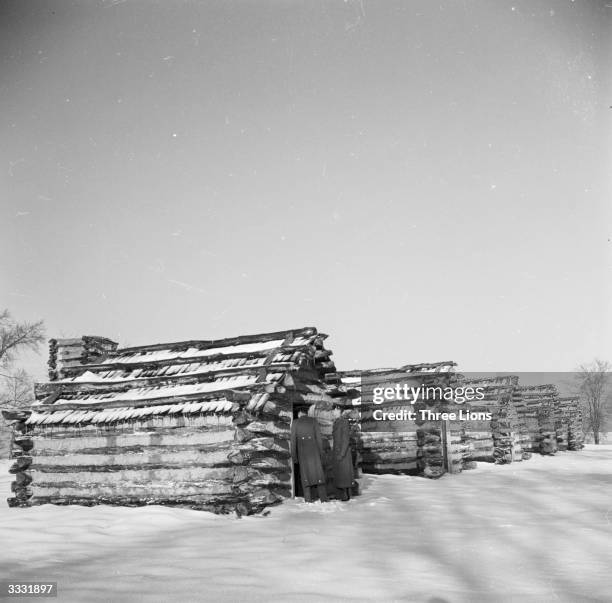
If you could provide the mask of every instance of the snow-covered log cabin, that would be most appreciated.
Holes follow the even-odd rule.
[[[407,365],[400,368],[346,371],[326,374],[329,394],[336,399],[341,399],[346,406],[353,405],[359,412],[358,428],[354,434],[360,468],[364,473],[383,474],[411,474],[437,478],[449,469],[447,433],[441,420],[422,420],[421,410],[443,411],[438,399],[430,396],[426,403],[406,399],[378,402],[373,399],[374,389],[402,387],[451,387],[455,378],[453,362],[439,362],[416,365]],[[392,418],[385,420],[380,417],[405,416],[410,412],[416,412],[415,419],[406,418],[398,420]]]
[[[522,450],[519,432],[519,421],[515,401],[519,378],[512,375],[490,377],[466,378],[458,382],[459,387],[479,388],[484,396],[482,400],[465,403],[473,413],[489,413],[490,419],[455,422],[452,427],[460,438],[463,451],[463,468],[473,468],[473,461],[505,463],[522,460]]]
[[[581,450],[584,446],[583,417],[579,398],[574,395],[569,397],[559,397],[557,405],[555,409],[555,425],[557,433],[557,441],[560,450],[567,450],[574,451]]]
[[[540,452],[541,445],[543,438],[550,438],[555,442],[557,438],[555,423],[555,409],[559,403],[559,395],[555,385],[548,383],[541,385],[522,385],[517,388],[518,395],[515,401],[518,414],[523,450],[533,453]]]
[[[323,382],[325,374],[336,370],[324,345],[325,336],[312,327],[212,341],[189,341],[117,349],[117,344],[105,338],[89,337],[67,340],[50,340],[50,382],[36,385],[36,402],[30,411],[5,414],[14,427],[13,450],[15,481],[10,506],[25,506],[44,504],[182,505],[219,512],[253,513],[293,495],[293,465],[290,453],[290,427],[296,408],[320,403],[327,408],[331,403]]]

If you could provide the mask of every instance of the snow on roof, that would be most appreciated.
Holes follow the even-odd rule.
[[[51,375],[63,377],[43,384],[37,384],[34,411],[43,415],[45,424],[59,422],[80,423],[84,415],[75,414],[74,409],[84,412],[94,412],[98,418],[101,409],[107,409],[111,413],[103,416],[113,421],[128,416],[141,416],[144,411],[130,411],[131,405],[142,408],[153,414],[158,414],[167,401],[169,414],[197,411],[211,406],[200,406],[222,392],[233,400],[253,400],[271,385],[282,383],[289,372],[305,371],[309,379],[334,366],[329,360],[330,351],[322,355],[322,341],[326,336],[318,333],[314,327],[294,330],[206,341],[197,340],[120,349],[109,352],[105,357],[95,356],[86,364],[87,357],[81,355],[69,365],[53,366],[54,356],[50,356]],[[67,407],[71,409],[68,414],[63,413]]]
[[[192,377],[213,372],[235,369],[237,373],[242,369],[258,367],[262,367],[267,359],[264,355],[256,358],[230,358],[207,362],[199,362],[175,364],[164,364],[158,367],[149,369],[138,367],[129,367],[118,369],[109,366],[109,369],[98,372],[87,371],[80,375],[57,380],[53,383],[74,383],[78,382],[103,383],[119,383],[164,376],[180,375],[184,377]],[[286,362],[288,358],[285,354],[278,354],[273,358],[273,363]]]
[[[121,391],[102,393],[79,392],[75,397],[59,397],[53,404],[54,408],[66,404],[77,404],[85,406],[95,404],[125,401],[134,401],[155,400],[165,398],[179,398],[218,391],[239,389],[251,386],[261,381],[258,375],[249,374],[245,375],[221,376],[213,381],[187,384],[166,384],[159,386],[137,387]],[[266,374],[265,383],[277,383],[282,377],[284,373],[272,372]],[[34,406],[47,406],[38,401]]]
[[[179,414],[190,414],[201,413],[224,414],[232,412],[236,406],[235,402],[222,397],[217,399],[203,401],[185,402],[178,404],[173,404],[138,407],[127,406],[101,409],[82,410],[78,409],[61,410],[53,412],[44,412],[34,411],[26,421],[27,425],[38,425],[42,424],[49,425],[86,423],[93,424],[100,424],[152,416]],[[261,402],[262,394],[254,395],[250,404],[259,408],[266,402],[267,398]]]
[[[250,343],[205,349],[200,349],[195,347],[191,347],[184,351],[172,351],[172,349],[139,352],[126,354],[119,352],[118,356],[108,358],[102,363],[107,364],[120,362],[126,364],[190,358],[204,358],[215,355],[244,354],[272,350],[283,345],[283,339],[255,343]],[[297,343],[289,343],[286,347],[294,347]]]

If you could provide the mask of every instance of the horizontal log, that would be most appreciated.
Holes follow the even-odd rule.
[[[359,448],[371,448],[395,446],[401,447],[402,446],[418,446],[420,441],[416,438],[407,439],[405,438],[386,438],[383,440],[366,440],[358,437],[355,442]]]
[[[96,410],[108,408],[116,408],[127,407],[138,408],[146,406],[152,406],[174,404],[185,402],[201,401],[222,398],[238,403],[245,403],[249,401],[254,393],[271,393],[284,390],[280,385],[264,383],[256,383],[249,385],[242,386],[239,390],[230,388],[184,395],[170,395],[158,398],[143,399],[135,398],[123,400],[105,400],[97,402],[86,401],[76,402],[68,402],[57,404],[36,406],[33,410],[44,410],[48,409],[59,410]]]
[[[474,440],[470,441],[471,448],[478,449],[492,447],[495,445],[495,438],[491,438],[487,440]]]
[[[416,442],[389,442],[385,443],[380,443],[363,445],[356,447],[359,451],[364,453],[395,452],[415,451],[421,448]]]
[[[31,499],[24,499],[15,497],[7,498],[7,503],[10,508],[23,507],[28,507],[32,506]]]
[[[244,430],[254,433],[287,437],[290,431],[288,424],[279,424],[271,421],[263,422],[255,421],[243,427]]]
[[[398,463],[382,463],[362,464],[362,470],[364,473],[379,474],[388,474],[408,472],[415,472],[419,470],[419,463],[415,461],[414,462]]]
[[[93,423],[81,425],[69,424],[58,424],[28,425],[28,435],[34,439],[38,437],[60,438],[67,437],[81,437],[85,435],[115,435],[137,432],[154,432],[159,434],[172,433],[176,430],[190,429],[194,431],[213,430],[225,427],[231,427],[234,423],[232,415],[184,415],[176,414],[159,416],[153,415],[117,423]]]
[[[58,350],[56,356],[56,361],[75,360],[87,359],[87,353],[81,345],[75,346],[62,346]]]
[[[154,487],[150,485],[131,485],[119,488],[114,486],[92,486],[85,488],[80,486],[63,488],[38,486],[33,481],[32,488],[33,497],[48,497],[52,498],[75,497],[86,499],[106,499],[111,500],[116,497],[139,499],[165,500],[170,501],[180,499],[191,498],[203,500],[210,497],[218,497],[233,494],[235,486],[231,483],[219,482],[208,482],[196,485],[192,484],[176,484],[172,483],[158,484]]]
[[[209,451],[200,452],[195,449],[176,452],[167,452],[150,454],[144,453],[137,454],[132,453],[112,455],[80,454],[75,454],[59,456],[45,456],[35,457],[30,467],[33,471],[42,472],[58,471],[63,467],[71,467],[75,471],[119,472],[130,467],[138,467],[145,470],[151,470],[157,467],[168,467],[177,468],[189,465],[196,465],[202,467],[213,467],[220,464],[229,463],[228,457],[232,449],[228,444]]]
[[[261,511],[266,506],[254,505],[240,497],[226,495],[221,497],[188,496],[181,498],[149,497],[145,498],[121,496],[110,498],[99,497],[95,498],[85,498],[77,496],[41,496],[33,497],[26,501],[18,501],[14,499],[9,499],[9,506],[15,506],[28,507],[49,504],[60,506],[75,505],[90,507],[100,505],[131,507],[137,507],[157,505],[205,511],[219,514],[238,513],[238,509],[246,509],[240,515],[246,515]]]
[[[69,458],[76,454],[81,455],[101,455],[111,457],[115,457],[119,455],[133,455],[142,458],[156,457],[160,454],[186,452],[190,452],[194,454],[212,452],[219,449],[229,449],[233,445],[230,440],[226,442],[212,443],[208,444],[153,446],[138,445],[123,447],[106,447],[86,449],[75,451],[60,450],[56,451],[50,450],[39,451],[33,458],[48,457],[64,457]]]
[[[97,436],[91,435],[79,437],[78,432],[70,435],[73,437],[55,438],[46,438],[41,436],[34,438],[34,447],[31,452],[32,456],[57,456],[77,454],[99,454],[101,450],[108,449],[114,452],[125,448],[127,452],[133,452],[151,447],[164,448],[203,446],[210,446],[234,441],[234,430],[230,426],[215,430],[205,430],[193,429],[173,430],[167,433],[148,432],[126,433],[114,435]]]
[[[251,458],[246,461],[248,466],[250,467],[267,469],[269,470],[274,469],[289,470],[291,467],[291,462],[289,457],[284,460],[279,458],[269,457],[261,457],[259,458]]]
[[[311,348],[317,338],[324,339],[327,337],[324,333],[318,333],[315,327],[302,327],[296,329],[262,334],[246,335],[216,340],[189,340],[178,342],[154,344],[120,349],[123,354],[131,352],[149,352],[169,349],[178,350],[186,350],[193,347],[204,350],[212,348],[219,348],[254,343],[261,343],[281,340],[284,342],[276,348],[270,348],[266,351],[270,352],[274,349],[282,349],[286,346],[290,346],[292,341],[298,338],[312,338],[312,343],[305,343],[299,346],[294,346],[288,347],[288,351],[292,352],[307,348]]]
[[[256,489],[267,488],[274,486],[290,486],[291,482],[291,473],[282,473],[280,474],[262,474],[259,476],[250,477],[246,485],[240,486],[240,490],[243,492],[249,492],[250,488]]]
[[[237,491],[227,494],[206,495],[162,496],[148,496],[144,497],[116,495],[109,497],[99,496],[95,497],[71,496],[34,496],[28,500],[9,499],[9,506],[29,506],[46,504],[95,506],[100,504],[118,506],[128,506],[133,507],[149,505],[159,505],[179,507],[184,507],[216,513],[230,513],[249,514],[260,511],[269,506],[277,504],[291,495],[290,488],[286,486],[269,489],[262,489],[247,493]]]
[[[261,437],[254,437],[245,442],[241,442],[234,445],[234,448],[246,452],[265,451],[288,452],[289,450],[289,438]]]
[[[30,416],[31,412],[30,410],[2,410],[1,413],[4,419],[8,422],[12,422],[25,420]]]
[[[365,443],[357,443],[355,448],[360,451],[391,451],[395,450],[397,451],[413,449],[417,449],[420,447],[416,441],[402,441],[396,442],[391,441],[387,442]]]
[[[108,486],[120,490],[133,487],[146,487],[152,492],[157,491],[160,487],[200,485],[205,483],[222,482],[233,483],[247,480],[249,476],[248,468],[232,466],[222,467],[200,467],[193,464],[184,468],[132,469],[126,469],[114,472],[96,472],[82,471],[72,472],[68,471],[55,473],[49,472],[41,473],[33,470],[32,487],[89,489]]]
[[[417,441],[417,436],[416,432],[395,432],[391,433],[387,432],[374,432],[360,431],[358,437],[361,441],[370,443],[373,442],[398,441]]]
[[[482,462],[487,462],[491,463],[496,461],[492,449],[489,453],[489,451],[477,453],[470,456],[469,460],[477,461]]]
[[[133,378],[120,381],[76,381],[62,383],[55,381],[38,385],[36,389],[36,397],[40,399],[60,390],[62,397],[81,393],[96,394],[119,393],[125,392],[135,388],[157,386],[161,384],[178,385],[197,383],[205,383],[218,378],[229,377],[237,375],[259,375],[262,370],[267,371],[261,366],[238,366],[208,370],[201,368],[198,372]],[[292,362],[279,362],[268,366],[267,370],[283,372],[295,366]],[[167,360],[166,365],[175,363]],[[190,364],[198,360],[191,359]]]
[[[396,421],[394,422],[390,421],[362,420],[361,425],[361,429],[363,433],[412,433],[416,432],[418,428],[418,423],[411,421]]]
[[[418,457],[416,451],[408,453],[390,453],[368,454],[363,454],[362,459],[362,465],[377,464],[382,464],[388,462],[416,462]]]
[[[160,360],[144,359],[138,362],[121,362],[120,358],[113,362],[107,362],[98,364],[88,363],[86,367],[80,367],[63,371],[69,376],[75,376],[86,370],[94,373],[112,370],[123,370],[154,369],[171,364],[177,366],[199,362],[208,364],[212,364],[221,360],[267,358],[274,350],[263,350],[263,351],[244,353],[245,352],[222,353],[204,356],[196,357],[165,359]],[[294,348],[296,352],[300,348]],[[239,369],[243,367],[235,367]]]

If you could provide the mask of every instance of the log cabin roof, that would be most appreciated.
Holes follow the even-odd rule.
[[[415,364],[409,364],[396,368],[389,368],[391,367],[358,370],[340,371],[326,375],[326,381],[331,382],[340,379],[344,382],[348,383],[352,381],[355,382],[366,376],[374,377],[379,375],[383,377],[387,375],[396,373],[417,374],[452,372],[457,363],[451,361],[443,361],[439,362]]]
[[[300,386],[307,396],[325,393],[317,382],[327,370],[334,370],[330,351],[323,348],[325,336],[312,327],[217,340],[196,340],[108,350],[104,357],[97,355],[92,363],[75,362],[52,371],[62,377],[36,386],[36,398],[28,424],[84,423],[103,423],[151,415],[201,413],[232,413],[241,405],[258,404],[264,395],[296,386],[294,377],[298,372],[303,381]],[[65,340],[52,340],[53,357],[61,357]],[[68,341],[69,356],[78,357],[79,340]],[[88,338],[97,341],[104,338]]]
[[[96,409],[59,408],[51,411],[39,409],[35,409],[26,421],[28,425],[88,424],[99,425],[147,417],[182,414],[229,414],[238,410],[241,406],[233,396],[228,396],[199,401],[186,401],[176,400],[169,404],[161,404],[137,407],[129,406],[124,406]],[[248,399],[245,405],[246,409],[256,411],[261,409],[269,399],[269,394],[264,392],[254,392]]]

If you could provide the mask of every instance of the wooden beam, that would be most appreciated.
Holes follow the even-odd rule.
[[[192,340],[131,347],[119,349],[116,352],[121,354],[151,351],[157,351],[167,349],[177,349],[196,347],[203,350],[218,347],[227,347],[237,345],[252,343],[263,343],[275,340],[284,340],[290,332],[294,338],[319,335],[315,327],[304,327],[296,329],[291,329],[283,331],[259,334],[240,336],[216,340]]]

